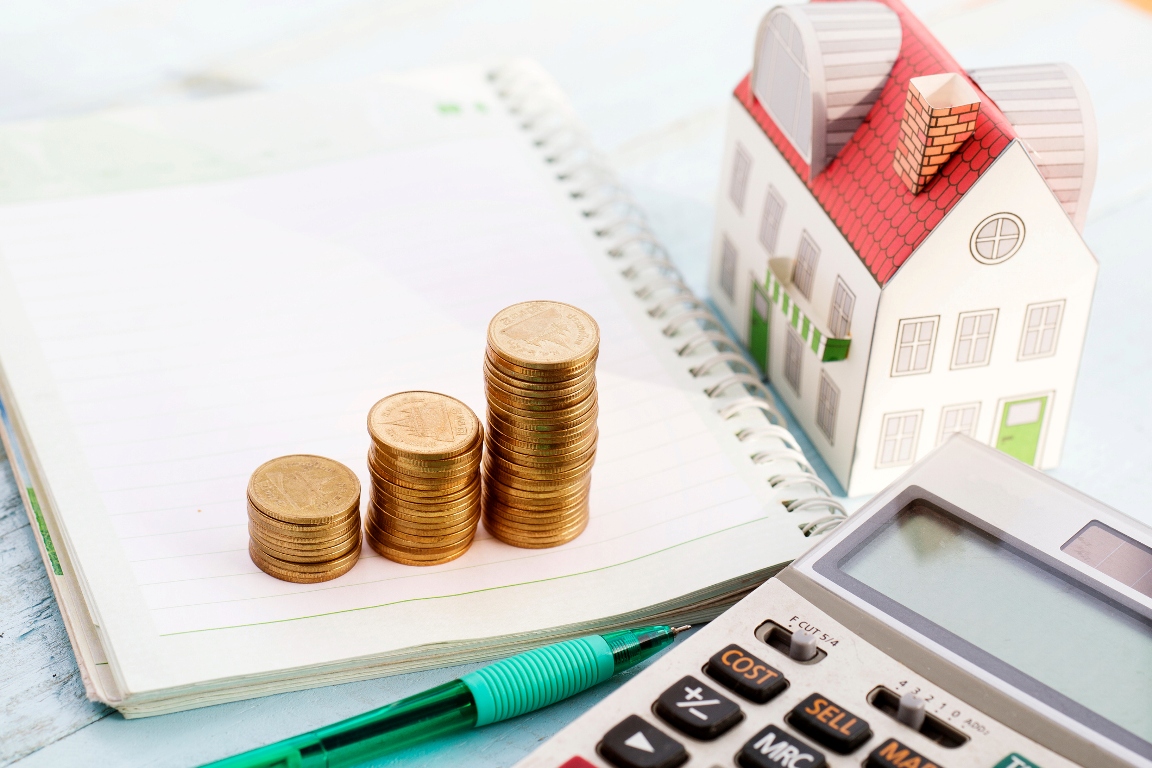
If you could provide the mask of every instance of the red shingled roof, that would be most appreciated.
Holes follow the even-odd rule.
[[[892,164],[910,78],[947,72],[965,72],[900,0],[880,0],[899,15],[903,32],[901,49],[879,99],[850,141],[814,180],[808,181],[809,167],[752,94],[749,74],[737,87],[734,93],[804,182],[880,284],[885,284],[935,227],[1016,136],[1010,124],[991,100],[983,96],[974,134],[919,195],[913,195],[897,176]]]

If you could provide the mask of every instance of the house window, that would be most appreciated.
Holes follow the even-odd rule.
[[[1019,353],[1020,360],[1053,356],[1055,351],[1065,301],[1060,301],[1029,305],[1026,309],[1024,326]]]
[[[735,299],[735,280],[738,258],[737,251],[727,236],[723,236],[719,280],[720,286],[730,301]]]
[[[803,232],[801,237],[795,266],[793,272],[793,283],[797,290],[806,298],[810,298],[811,291],[815,272],[820,253],[819,249],[807,232]]]
[[[809,159],[811,154],[812,110],[811,89],[801,33],[785,13],[775,13],[762,40],[757,67],[754,89],[757,98],[804,158]]]
[[[939,316],[901,320],[898,327],[897,341],[892,370],[892,376],[918,374],[930,371],[936,331]]]
[[[831,444],[834,439],[834,434],[840,391],[822,370],[817,407],[817,425]]]
[[[770,255],[775,255],[782,215],[784,208],[784,201],[776,189],[769,185],[762,217],[759,235],[760,240]]]
[[[983,366],[989,362],[992,342],[998,310],[987,310],[975,312],[961,313],[958,319],[957,331],[952,360],[952,369]]]
[[[883,418],[881,439],[877,461],[877,468],[890,467],[911,464],[915,458],[922,411],[909,411],[905,412],[885,414]]]
[[[787,381],[798,396],[800,395],[801,372],[803,356],[803,341],[793,327],[788,326],[785,351],[785,360],[784,373]]]
[[[737,143],[729,192],[731,200],[739,211],[743,212],[751,161],[750,155],[743,146]]]
[[[985,264],[996,264],[1004,262],[1018,251],[1024,240],[1024,226],[1021,218],[1009,213],[999,213],[985,219],[975,228],[970,241],[970,251],[976,260]]]
[[[954,433],[960,433],[970,437],[974,437],[980,407],[980,403],[969,403],[944,407],[941,414],[941,425],[937,443],[941,443]]]
[[[849,336],[855,298],[853,293],[848,288],[845,282],[838,275],[834,291],[830,313],[829,330],[832,336],[836,338],[845,338]]]

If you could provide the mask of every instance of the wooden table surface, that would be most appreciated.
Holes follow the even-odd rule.
[[[561,3],[434,0],[321,0],[287,3],[229,0],[9,0],[0,7],[0,120],[50,117],[115,105],[153,104],[252,89],[336,80],[386,69],[403,69],[497,55],[528,55],[540,61],[566,89],[595,138],[647,208],[653,225],[696,289],[703,291],[727,101],[732,87],[749,67],[756,23],[772,2],[681,0],[584,0]],[[1145,490],[1152,461],[1152,354],[1146,344],[1152,333],[1149,311],[1152,207],[1152,82],[1152,17],[1148,0],[912,0],[908,2],[965,67],[1067,60],[1082,73],[1094,100],[1100,136],[1100,167],[1085,235],[1102,265],[1063,463],[1053,476],[1151,524]],[[223,756],[346,717],[458,676],[467,666],[299,692],[134,721],[86,700],[66,634],[6,461],[0,464],[0,765],[186,766]],[[386,762],[393,766],[509,766],[620,683],[615,681],[548,710],[403,753]]]

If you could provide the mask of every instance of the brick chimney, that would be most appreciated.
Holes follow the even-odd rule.
[[[954,73],[935,74],[910,79],[901,127],[900,140],[896,148],[894,166],[899,177],[914,194],[920,193],[949,159],[972,134],[980,107],[980,98],[964,76]]]

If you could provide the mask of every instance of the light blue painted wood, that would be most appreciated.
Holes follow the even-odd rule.
[[[728,93],[749,65],[755,23],[772,2],[707,3],[702,0],[584,0],[578,3],[322,0],[305,3],[157,0],[12,0],[0,8],[0,119],[58,115],[115,104],[143,104],[206,96],[265,85],[282,86],[496,55],[527,55],[540,60],[566,89],[598,145],[609,153],[695,289],[703,290]],[[1145,136],[1132,130],[1152,117],[1152,59],[1141,52],[1152,35],[1152,17],[1120,2],[913,0],[909,3],[966,67],[1062,60],[1077,66],[1093,95],[1101,139],[1100,168],[1086,236],[1101,261],[1100,279],[1063,464],[1053,475],[1149,523],[1146,468],[1152,465],[1152,401],[1146,395],[1152,360],[1145,350],[1152,322],[1142,308],[1147,302],[1147,264],[1152,261],[1146,222],[1152,220],[1152,157]],[[19,768],[81,764],[170,767],[196,764],[356,714],[460,675],[468,666],[287,694],[131,722],[84,701],[71,651],[6,465],[0,476],[0,766],[37,748]],[[391,766],[508,766],[619,684],[616,680],[556,707],[377,762]]]
[[[50,584],[10,468],[0,446],[0,554],[0,765],[4,765],[105,715],[108,708],[87,701],[76,664]]]

